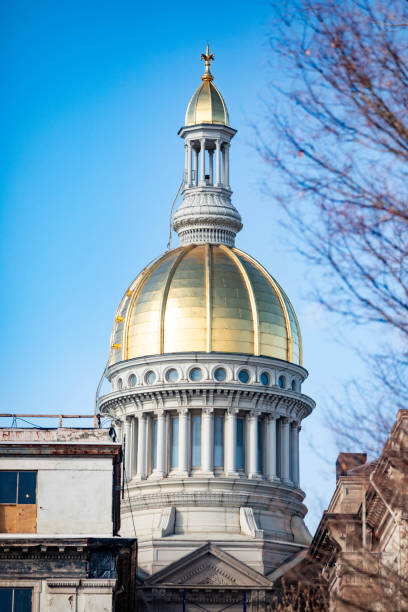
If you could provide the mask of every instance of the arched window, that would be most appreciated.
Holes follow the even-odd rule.
[[[262,385],[267,386],[270,384],[270,380],[269,376],[266,372],[262,372],[260,376],[260,381]]]
[[[166,373],[166,380],[169,382],[177,382],[177,381],[179,377],[178,371],[174,368],[170,368]]]
[[[249,377],[249,372],[246,370],[241,370],[238,375],[240,382],[244,383],[248,383],[250,376]]]
[[[226,373],[225,369],[220,367],[221,368],[217,368],[214,373],[214,378],[218,381],[224,381],[226,378]]]
[[[121,378],[119,378],[117,382],[117,389],[120,390],[121,390],[123,386],[123,382]]]
[[[154,384],[156,380],[156,375],[154,371],[151,370],[147,372],[145,376],[145,382],[148,384]]]
[[[135,387],[137,382],[137,379],[135,374],[131,374],[128,379],[128,383],[129,387]]]
[[[196,367],[190,371],[190,379],[195,382],[200,381],[202,378],[202,371],[200,368]]]
[[[286,378],[282,375],[278,377],[278,386],[283,389],[286,387]]]

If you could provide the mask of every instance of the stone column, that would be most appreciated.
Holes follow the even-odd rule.
[[[198,150],[196,149],[194,149],[194,156],[195,164],[194,162],[195,170],[195,175],[193,183],[194,187],[198,185]]]
[[[236,463],[236,451],[237,433],[236,410],[232,409],[226,413],[226,463],[225,470],[227,476],[237,476]]]
[[[161,410],[157,412],[157,457],[156,470],[155,472],[157,476],[164,477],[166,474],[166,421],[165,412]]]
[[[147,470],[146,467],[146,450],[147,420],[146,415],[142,413],[138,417],[138,436],[137,459],[137,478],[141,480],[145,479]]]
[[[209,177],[210,177],[209,181],[212,186],[214,183],[213,168],[214,154],[214,150],[210,149],[212,150],[209,150]]]
[[[289,419],[285,417],[280,419],[280,425],[281,447],[281,477],[284,482],[289,483],[290,481],[289,463],[290,443]]]
[[[186,180],[188,188],[189,187],[191,187],[192,183],[192,171],[191,173],[192,167],[192,163],[191,165],[192,159],[192,154],[191,143],[189,140],[187,143],[187,165],[186,169],[187,175]]]
[[[130,479],[136,474],[137,468],[137,441],[138,443],[137,434],[137,418],[134,416],[132,416],[131,421],[131,430],[132,450],[131,454],[130,475]]]
[[[201,456],[201,470],[205,473],[212,475],[214,467],[213,465],[214,447],[214,433],[213,408],[203,408],[202,413],[202,433]]]
[[[124,424],[125,446],[125,470],[127,482],[131,480],[131,476],[130,472],[131,468],[132,443],[131,434],[131,421],[130,417],[126,417]]]
[[[201,148],[200,155],[200,185],[204,186],[206,184],[205,177],[205,142],[206,142],[204,138],[203,137],[200,141]]]
[[[290,434],[291,450],[291,474],[290,476],[292,481],[295,486],[299,486],[299,433],[301,428],[299,423],[294,420],[291,424]]]
[[[189,439],[188,424],[188,410],[185,408],[181,408],[183,409],[178,410],[179,422],[179,438],[178,461],[178,471],[180,475],[185,477],[188,476],[188,459],[189,447],[188,443]]]
[[[221,140],[217,138],[216,143],[216,181],[215,186],[220,187],[221,185]]]
[[[270,480],[277,480],[276,459],[276,417],[273,415],[269,415],[267,419],[266,440],[266,478]]]
[[[224,179],[223,181],[225,188],[229,189],[229,144],[225,142],[224,147]]]
[[[258,470],[258,429],[259,425],[258,420],[258,414],[255,412],[250,413],[248,425],[249,425],[249,446],[248,453],[249,457],[248,468],[248,478],[259,478],[260,476]]]

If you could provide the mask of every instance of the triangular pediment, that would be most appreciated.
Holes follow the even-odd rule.
[[[155,574],[143,583],[147,586],[182,586],[186,587],[203,586],[217,587],[226,586],[239,588],[244,587],[268,588],[272,585],[271,581],[245,564],[211,544],[207,544],[182,558]]]

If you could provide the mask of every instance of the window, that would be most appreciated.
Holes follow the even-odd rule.
[[[193,368],[190,372],[190,379],[193,381],[200,381],[202,378],[202,370],[199,368]]]
[[[278,386],[281,388],[285,388],[286,386],[286,381],[285,377],[281,375],[278,379]]]
[[[153,418],[153,456],[152,465],[153,469],[157,469],[157,436],[158,422],[157,418]]]
[[[214,373],[214,378],[218,381],[224,381],[226,378],[226,372],[224,368],[217,368]]]
[[[171,422],[171,447],[170,468],[174,468],[178,466],[178,461],[179,439],[179,417],[172,417]]]
[[[129,387],[135,387],[137,382],[137,379],[135,374],[131,374],[129,377],[128,381]]]
[[[192,416],[192,467],[201,467],[201,416]]]
[[[296,382],[294,378],[291,383],[291,385],[292,391],[296,391]]]
[[[236,469],[244,469],[244,422],[243,418],[237,418],[236,424],[237,422],[236,451]]]
[[[262,372],[260,376],[260,381],[262,385],[267,386],[268,386],[270,381],[269,376],[266,372]]]
[[[36,533],[36,503],[37,471],[2,471],[0,474],[0,532],[7,533]]]
[[[249,378],[249,374],[247,370],[241,370],[238,375],[240,382],[244,383],[248,383],[250,376]]]
[[[119,378],[117,382],[117,389],[120,390],[122,389],[123,383],[121,378]]]
[[[148,371],[145,376],[145,382],[148,384],[154,384],[156,380],[156,375],[154,371]]]
[[[179,377],[178,371],[174,368],[172,368],[168,370],[166,374],[166,380],[169,382],[177,382],[177,381]]]
[[[214,467],[223,467],[224,463],[224,416],[215,416],[214,419]]]
[[[32,588],[11,588],[0,588],[0,610],[3,612],[31,612],[32,608]]]

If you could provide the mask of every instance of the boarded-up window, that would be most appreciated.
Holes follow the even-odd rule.
[[[32,608],[32,589],[28,588],[11,588],[0,588],[0,610],[3,612],[31,612]]]
[[[0,532],[5,533],[36,533],[36,502],[37,472],[33,471],[0,471]]]

